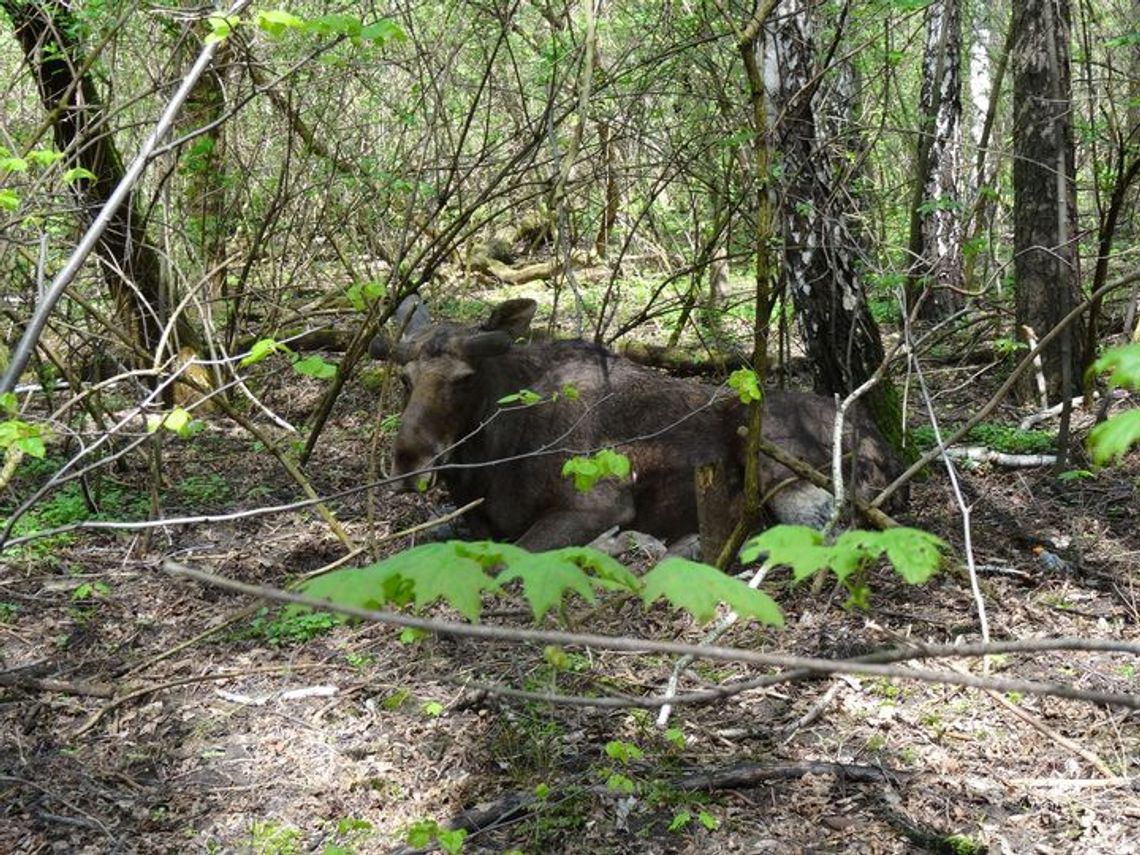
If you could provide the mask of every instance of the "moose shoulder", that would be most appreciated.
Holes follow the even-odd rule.
[[[516,345],[527,333],[537,305],[531,300],[507,300],[478,327],[432,322],[421,304],[406,302],[396,316],[404,330],[397,343],[380,334],[370,344],[373,357],[395,359],[409,395],[395,443],[394,471],[403,489],[412,489],[421,477],[440,474],[456,502],[484,499],[471,522],[478,536],[512,540],[535,551],[588,542],[613,526],[641,530],[668,542],[699,530],[693,471],[704,463],[721,463],[734,490],[743,483],[743,441],[740,430],[747,412],[736,396],[714,386],[667,377],[582,340]],[[817,468],[828,465],[835,408],[827,397],[767,389],[763,403],[765,437]],[[768,458],[760,460],[764,488],[794,479],[768,500],[765,511],[780,522],[819,524],[831,513],[831,496]],[[897,469],[893,451],[862,413],[849,417],[846,450],[854,452],[856,491],[864,497],[888,483]],[[610,447],[629,457],[633,475],[626,480],[604,479],[590,492],[581,493],[560,473],[568,457],[592,453]],[[539,402],[528,405],[499,403],[523,389],[537,393]]]

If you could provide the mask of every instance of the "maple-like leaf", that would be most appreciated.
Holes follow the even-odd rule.
[[[789,566],[793,571],[794,578],[798,581],[810,576],[822,568],[829,566],[832,556],[831,549],[824,545],[822,534],[815,529],[805,526],[780,525],[770,528],[746,542],[740,553],[741,560],[746,563],[757,560],[761,554],[767,553],[769,564]]]
[[[643,578],[644,587],[642,593],[643,600],[648,606],[663,596],[675,607],[683,608],[691,613],[702,623],[714,617],[718,603],[725,603],[740,616],[752,616],[769,625],[782,626],[784,621],[781,611],[773,599],[765,592],[753,589],[741,581],[726,575],[712,566],[672,556],[661,562]]]

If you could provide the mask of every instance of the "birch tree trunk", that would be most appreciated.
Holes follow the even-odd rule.
[[[918,135],[916,165],[916,191],[911,210],[910,239],[911,261],[909,297],[912,304],[926,291],[919,316],[927,320],[938,320],[949,316],[963,306],[962,214],[960,193],[962,149],[961,130],[961,77],[960,73],[961,27],[958,0],[934,0],[926,9],[926,32],[919,111],[921,124]]]
[[[855,182],[847,155],[853,146],[837,142],[850,137],[849,112],[853,104],[852,77],[834,76],[830,99],[821,97],[808,0],[781,0],[767,24],[761,48],[765,82],[768,94],[777,167],[773,172],[779,199],[778,217],[783,235],[782,276],[786,292],[791,294],[818,392],[846,394],[871,377],[884,357],[879,330],[867,306],[861,273],[867,266],[867,242],[857,197],[850,194]],[[899,437],[898,399],[889,383],[884,380],[866,398],[877,423],[891,438]],[[846,127],[835,139],[826,133]]]

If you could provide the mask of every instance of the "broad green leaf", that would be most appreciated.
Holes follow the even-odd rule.
[[[497,584],[485,571],[480,561],[465,553],[470,545],[456,540],[443,543],[429,543],[401,552],[382,561],[362,568],[338,570],[312,580],[301,587],[301,591],[311,596],[361,608],[375,609],[394,597],[404,583],[410,584],[410,589],[404,589],[420,611],[441,598],[470,620],[477,621],[481,608],[482,592],[496,590]]]
[[[747,404],[762,400],[763,394],[756,372],[747,368],[741,368],[731,373],[728,379],[728,385],[737,392],[742,403]]]
[[[386,290],[383,283],[374,281],[355,283],[346,290],[346,295],[351,305],[358,311],[363,312],[372,304],[376,302],[384,296]]]
[[[841,582],[883,553],[886,547],[880,540],[881,533],[876,531],[852,530],[843,533],[830,548],[831,555],[828,564]]]
[[[180,433],[185,430],[190,421],[190,413],[180,407],[175,407],[162,419],[162,426],[172,433]]]
[[[897,573],[911,584],[920,584],[928,580],[938,569],[941,562],[941,550],[945,545],[941,539],[925,531],[907,527],[898,527],[875,533],[876,542],[880,544]]]
[[[824,545],[821,533],[813,528],[802,526],[778,525],[767,530],[746,542],[740,553],[741,560],[746,563],[758,560],[761,554],[768,553],[768,563],[790,567],[796,580],[801,580],[830,565],[832,550]]]
[[[496,580],[501,584],[517,579],[522,581],[524,595],[531,607],[536,622],[541,621],[547,611],[558,606],[567,592],[572,591],[591,604],[595,601],[594,591],[589,578],[581,568],[571,562],[554,558],[545,553],[531,555],[524,561],[514,562],[497,576]]]
[[[335,364],[328,363],[316,354],[293,362],[293,369],[303,375],[313,377],[317,379],[329,379],[336,375],[337,368]]]
[[[14,392],[5,392],[0,394],[0,411],[14,414],[18,408],[18,398]]]
[[[589,457],[581,456],[569,458],[564,464],[561,471],[562,477],[572,477],[575,489],[583,493],[591,491],[601,479],[609,477],[619,480],[627,478],[632,470],[628,457],[608,449],[604,449]]]
[[[718,603],[725,603],[740,616],[752,616],[769,625],[782,627],[784,620],[780,609],[768,594],[751,588],[743,582],[728,576],[714,567],[673,556],[661,562],[644,577],[643,600],[648,606],[663,596],[675,607],[683,608],[691,613],[703,624],[715,615]]]
[[[290,352],[288,347],[271,338],[257,340],[250,349],[250,353],[240,361],[239,365],[244,367],[258,363],[274,353],[279,352]]]
[[[1140,443],[1140,410],[1133,409],[1114,416],[1091,430],[1088,437],[1088,444],[1093,454],[1094,463],[1103,465],[1119,457],[1123,457],[1133,445]]]
[[[1140,343],[1135,343],[1109,349],[1102,356],[1096,360],[1090,370],[1097,375],[1111,371],[1108,381],[1111,386],[1118,386],[1132,388],[1140,388]]]
[[[532,608],[537,623],[549,610],[558,606],[568,592],[576,593],[588,602],[595,602],[594,588],[636,590],[640,587],[637,578],[613,558],[598,551],[585,547],[570,547],[538,553],[530,553],[516,547],[509,547],[513,551],[501,553],[498,563],[506,566],[495,579],[500,585],[517,579],[522,582],[524,596]]]
[[[361,38],[378,42],[382,44],[392,40],[399,42],[406,42],[407,36],[403,29],[391,19],[383,18],[363,28],[359,34]]]
[[[14,445],[21,450],[32,457],[39,459],[44,458],[46,451],[44,440],[39,436],[26,436],[20,438],[15,441]]]
[[[2,188],[0,191],[0,209],[12,212],[16,211],[19,207],[20,203],[20,197],[12,190],[8,188]]]
[[[97,180],[96,174],[89,170],[83,167],[75,167],[64,172],[62,178],[65,183],[73,183],[79,180]]]
[[[26,158],[31,162],[40,166],[49,166],[62,159],[64,156],[62,152],[49,149],[37,149],[29,152]]]
[[[562,548],[548,553],[573,562],[584,570],[592,575],[595,586],[615,590],[624,590],[635,592],[641,589],[641,582],[635,575],[614,558],[598,550],[588,547],[571,546]]]
[[[273,10],[258,12],[255,17],[255,25],[273,37],[279,37],[289,29],[300,29],[304,27],[304,22],[296,16],[283,10]]]
[[[45,431],[42,425],[30,423],[18,419],[0,420],[0,449],[6,449],[13,445],[34,457],[40,458],[44,457],[44,446],[43,439]]]
[[[22,158],[16,157],[5,157],[0,159],[0,171],[9,172],[26,172],[29,167],[28,161]]]
[[[305,22],[304,28],[308,31],[317,35],[340,35],[354,37],[361,35],[363,31],[363,26],[359,19],[348,15],[338,14],[327,14]]]
[[[207,17],[207,24],[211,29],[203,41],[207,45],[222,41],[229,37],[240,22],[240,18],[234,14],[229,16],[217,14]]]

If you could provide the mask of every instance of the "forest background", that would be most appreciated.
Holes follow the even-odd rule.
[[[63,840],[92,846],[325,847],[370,851],[418,833],[448,846],[535,851],[667,851],[752,844],[928,846],[960,834],[971,846],[1080,841],[1087,852],[1135,838],[1140,812],[1135,796],[1136,704],[1137,412],[1136,179],[1140,169],[1140,12],[1134,3],[784,2],[453,2],[205,8],[142,3],[2,0],[0,23],[0,313],[2,356],[3,709],[16,735],[0,782],[9,796],[0,837],[22,852]],[[1018,658],[1014,696],[865,677],[806,682],[804,696],[736,689],[714,706],[679,707],[683,723],[658,731],[639,706],[668,670],[663,651],[636,659],[502,638],[490,644],[246,610],[242,600],[162,574],[174,560],[276,588],[339,562],[377,560],[419,542],[408,530],[438,512],[438,497],[394,496],[382,487],[401,397],[386,368],[365,365],[369,339],[412,292],[441,316],[473,321],[504,297],[535,296],[550,331],[588,338],[660,367],[720,380],[741,367],[776,383],[863,397],[920,473],[909,522],[948,541],[946,562],[968,570],[915,590],[887,572],[858,582],[889,604],[867,620],[814,588],[783,591],[795,628],[737,630],[732,643],[842,661],[915,633],[929,645],[991,637],[1079,636],[1091,650]],[[567,601],[583,611],[559,619],[625,637],[702,638],[692,618]],[[486,800],[499,807],[497,828],[457,840],[439,824]],[[755,679],[767,666],[739,661],[689,676],[704,689]],[[870,769],[868,753],[900,776],[869,778],[853,798],[834,789]],[[941,439],[967,461],[960,473],[931,466]],[[997,760],[1033,739],[1013,786]],[[1048,697],[1039,681],[1101,691],[1099,698]],[[286,697],[311,667],[322,693]],[[759,755],[750,777],[715,776]],[[749,810],[759,791],[772,812]],[[526,627],[529,610],[503,618]]]

